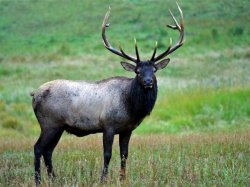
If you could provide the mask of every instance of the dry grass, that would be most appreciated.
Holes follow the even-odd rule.
[[[250,130],[247,131],[234,133],[204,134],[162,135],[154,135],[144,136],[134,135],[131,141],[127,172],[127,180],[122,183],[119,182],[118,177],[120,164],[117,137],[115,140],[113,152],[113,157],[111,161],[109,179],[106,186],[185,186],[189,185],[194,186],[246,186],[250,181],[249,154],[250,156]],[[102,148],[101,135],[95,135],[82,138],[78,138],[68,135],[64,135],[55,151],[54,158],[55,169],[58,176],[52,186],[99,186],[99,177],[102,166]],[[1,186],[33,186],[33,151],[34,138],[27,138],[22,140],[10,138],[1,138],[0,151],[1,155],[0,160],[0,182]],[[48,181],[45,170],[43,165],[42,173],[43,179],[43,186],[48,186],[51,182]]]

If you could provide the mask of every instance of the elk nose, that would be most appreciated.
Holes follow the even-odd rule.
[[[146,78],[148,79],[144,79],[144,86],[147,87],[152,87],[153,81],[151,78]]]

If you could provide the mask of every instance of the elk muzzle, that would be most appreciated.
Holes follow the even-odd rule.
[[[144,88],[147,89],[151,89],[153,86],[153,78],[149,77],[145,77],[147,78],[144,78],[143,83]]]

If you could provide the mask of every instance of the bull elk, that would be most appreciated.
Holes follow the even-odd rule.
[[[38,186],[41,182],[40,169],[40,158],[43,156],[49,177],[53,177],[54,173],[52,165],[52,153],[64,131],[80,137],[96,133],[103,133],[103,150],[104,163],[100,181],[105,181],[108,173],[108,168],[112,153],[112,147],[114,135],[119,134],[119,140],[121,163],[120,178],[121,180],[125,178],[126,161],[128,156],[128,150],[129,142],[132,132],[143,120],[146,116],[150,114],[155,104],[157,96],[157,82],[155,74],[157,71],[166,67],[170,60],[169,58],[162,59],[183,45],[184,41],[184,23],[182,10],[177,3],[181,19],[180,25],[169,9],[175,25],[166,25],[170,28],[179,31],[179,39],[173,47],[170,39],[170,46],[163,52],[156,57],[157,43],[155,45],[152,57],[148,60],[142,61],[139,55],[137,43],[135,39],[135,49],[136,57],[126,54],[122,48],[116,49],[111,46],[106,36],[106,28],[109,26],[108,21],[111,9],[108,10],[104,18],[102,26],[102,36],[105,47],[110,51],[115,54],[135,63],[120,62],[124,69],[136,73],[135,78],[119,77],[113,77],[92,83],[82,81],[56,80],[43,84],[35,91],[31,93],[33,110],[40,125],[41,133],[39,138],[34,146],[34,151],[35,181]]]

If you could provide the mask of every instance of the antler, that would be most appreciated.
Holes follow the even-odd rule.
[[[119,50],[116,49],[112,47],[110,43],[108,42],[105,31],[106,31],[106,27],[109,27],[110,25],[111,24],[107,23],[108,21],[111,9],[111,7],[109,7],[109,9],[106,14],[103,21],[102,26],[102,36],[104,44],[107,49],[113,53],[136,63],[138,63],[140,61],[138,49],[136,39],[135,40],[135,49],[137,58],[134,57],[126,54],[121,47],[120,45]]]
[[[172,47],[172,41],[170,37],[170,44],[166,51],[162,53],[155,58],[155,56],[157,49],[157,42],[153,53],[153,54],[151,58],[151,61],[156,62],[173,52],[177,49],[183,45],[184,41],[184,20],[182,11],[178,4],[179,3],[176,3],[181,17],[181,21],[180,26],[176,19],[173,15],[170,9],[169,11],[175,23],[175,25],[168,25],[166,26],[172,29],[177,30],[181,33],[180,34],[179,39],[176,44]]]

